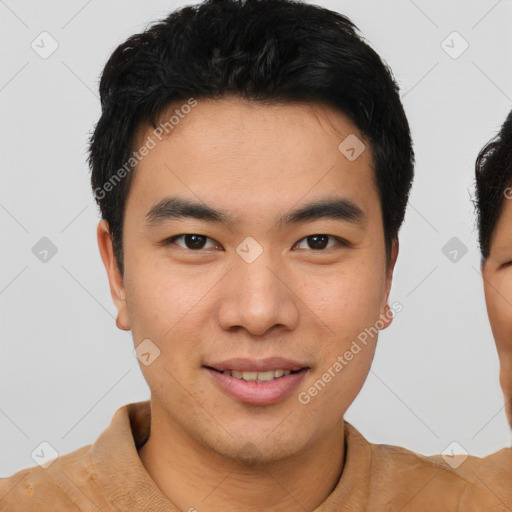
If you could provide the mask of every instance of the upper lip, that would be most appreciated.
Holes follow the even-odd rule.
[[[261,372],[281,369],[295,371],[310,367],[297,361],[280,357],[272,357],[270,358],[256,360],[244,358],[234,358],[222,361],[204,365],[219,371],[231,370]]]

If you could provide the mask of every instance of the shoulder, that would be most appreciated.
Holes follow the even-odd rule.
[[[44,467],[36,466],[21,470],[9,477],[0,479],[0,512],[55,510],[60,512],[100,510],[106,512],[116,510],[110,501],[123,494],[129,479],[133,487],[139,482],[143,469],[139,463],[137,447],[145,441],[149,433],[150,417],[150,407],[148,401],[123,405],[117,410],[108,426],[103,431],[94,443],[80,448],[46,463]],[[112,492],[105,492],[107,487]]]
[[[95,506],[103,510],[109,510],[102,501],[101,494],[95,483],[95,470],[91,457],[91,444],[68,454],[58,457],[45,469],[40,466],[35,466],[24,469],[6,478],[0,478],[0,512],[11,512],[15,510],[22,510],[27,512],[44,510],[49,504],[55,510],[69,511],[92,510]]]
[[[461,478],[476,485],[481,490],[485,490],[489,493],[503,496],[505,501],[509,507],[512,507],[512,448],[502,448],[502,449],[485,457],[465,456],[457,455],[453,457],[445,457],[452,460],[451,465],[454,466],[452,470]],[[444,458],[440,455],[435,455],[428,458],[437,464]]]
[[[457,455],[451,457],[439,455],[425,456],[403,448],[386,445],[374,445],[372,450],[375,458],[375,470],[382,474],[387,474],[387,485],[392,485],[393,481],[401,481],[405,489],[409,489],[409,505],[414,511],[414,502],[423,506],[426,504],[439,506],[443,503],[443,510],[465,511],[504,511],[512,508],[512,451],[508,448],[482,458],[473,456]]]
[[[438,455],[426,456],[405,448],[384,444],[372,444],[365,440],[358,432],[359,442],[366,442],[371,455],[369,495],[369,503],[375,506],[375,510],[402,510],[408,512],[430,509],[460,512],[485,511],[494,512],[512,510],[512,449],[506,448],[485,457],[456,455],[452,457]]]

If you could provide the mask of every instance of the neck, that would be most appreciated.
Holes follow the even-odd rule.
[[[250,466],[234,459],[225,457],[187,435],[179,426],[169,422],[168,418],[159,416],[152,403],[151,422],[151,433],[149,439],[139,451],[140,460],[148,473],[165,496],[180,510],[187,512],[214,512],[220,510],[224,512],[238,512],[242,510],[249,512],[314,512],[334,490],[343,470],[344,454],[343,420],[331,431],[321,437],[320,441],[283,460],[260,462],[256,465]]]

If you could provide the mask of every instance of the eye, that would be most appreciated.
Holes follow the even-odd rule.
[[[220,244],[214,240],[204,235],[190,233],[174,236],[161,243],[165,246],[175,244],[184,249],[198,252],[204,249],[214,248],[219,248]],[[301,249],[308,248],[317,251],[322,251],[340,245],[346,247],[352,246],[348,241],[332,235],[320,234],[316,234],[305,237],[297,242],[293,247]],[[302,242],[307,242],[308,247],[299,247]],[[210,246],[206,245],[210,240]],[[176,242],[180,239],[181,243]]]
[[[178,240],[182,240],[184,245],[177,243],[176,245],[183,248],[195,251],[199,251],[205,248],[218,248],[218,243],[212,239],[204,235],[194,234],[183,234],[174,236],[164,241],[162,245],[171,245]],[[214,242],[212,246],[208,247],[206,241]]]
[[[297,242],[296,246],[300,244],[302,241],[306,241],[309,247],[310,248],[316,251],[331,248],[337,244],[329,245],[328,240],[329,238],[335,241],[342,246],[349,247],[350,243],[347,241],[338,237],[332,235],[320,234],[315,234],[304,238]]]

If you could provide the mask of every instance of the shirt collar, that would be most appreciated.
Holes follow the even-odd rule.
[[[155,512],[179,512],[178,508],[162,493],[148,473],[139,458],[138,451],[148,439],[150,431],[150,401],[126,404],[117,410],[110,424],[100,435],[92,447],[92,459],[97,471],[96,480],[103,489],[108,500],[121,512],[136,510],[151,510]],[[344,421],[345,463],[341,477],[330,495],[314,512],[343,512],[363,509],[369,495],[369,487],[372,453],[371,444],[348,422]]]

